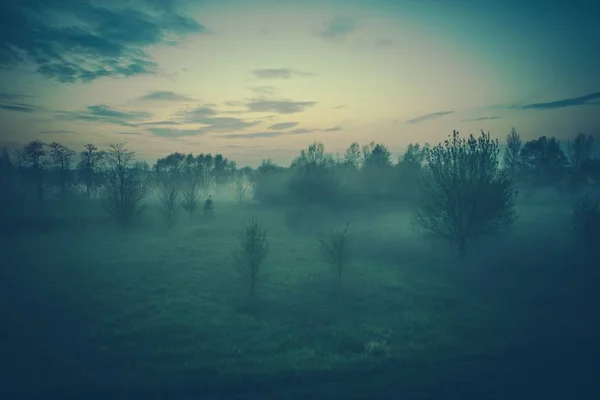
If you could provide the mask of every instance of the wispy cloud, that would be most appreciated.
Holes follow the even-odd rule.
[[[268,129],[275,130],[283,130],[292,128],[298,125],[298,122],[284,122],[282,123],[278,123],[270,126]]]
[[[382,38],[375,41],[374,40],[374,45],[377,47],[386,47],[390,46],[394,43],[392,39],[390,38]]]
[[[570,107],[586,105],[600,105],[600,92],[593,93],[578,97],[563,99],[549,102],[528,104],[516,107],[525,110],[529,109],[540,110],[546,110]]]
[[[171,101],[175,102],[184,101],[193,101],[195,100],[187,96],[170,91],[151,91],[144,95],[138,98],[138,100],[143,101]]]
[[[317,35],[327,39],[341,39],[345,38],[349,34],[353,32],[357,29],[357,23],[356,19],[340,17],[336,17],[322,24],[322,28],[317,31]]]
[[[277,131],[268,131],[264,132],[259,132],[240,134],[230,134],[218,136],[221,138],[228,139],[244,139],[267,138],[271,138],[283,135],[283,132]]]
[[[69,130],[46,130],[38,132],[41,134],[64,134],[73,133],[73,131]]]
[[[497,116],[486,116],[484,117],[475,118],[469,119],[463,119],[463,122],[476,122],[488,120],[495,120],[501,118]]]
[[[147,48],[153,45],[165,43],[176,43],[181,37],[196,33],[210,33],[205,26],[179,12],[176,7],[177,1],[133,0],[124,4],[116,2],[97,2],[90,0],[64,0],[60,1],[29,0],[3,2],[0,23],[3,34],[0,34],[0,66],[5,67],[32,62],[37,68],[37,72],[51,79],[61,82],[88,82],[103,77],[121,77],[155,73],[158,68],[147,52]]]
[[[92,105],[87,107],[87,111],[78,112],[76,111],[55,111],[55,118],[65,120],[89,122],[102,123],[106,123],[132,127],[146,119],[150,118],[152,114],[148,112],[134,111],[118,111],[106,105]]]
[[[253,75],[258,79],[289,79],[295,76],[304,77],[312,77],[317,76],[313,73],[297,71],[287,68],[275,68],[273,69],[257,69],[252,71]]]
[[[274,112],[280,114],[290,114],[302,112],[309,107],[315,106],[318,103],[313,101],[300,102],[288,100],[268,100],[256,99],[247,103],[248,110],[252,112]]]
[[[440,111],[442,112],[437,112],[424,115],[405,121],[406,123],[411,124],[416,124],[430,120],[442,117],[453,113],[453,111]]]
[[[1,110],[30,113],[43,110],[36,106],[24,102],[28,99],[33,97],[31,96],[5,92],[0,94],[0,110]],[[0,52],[1,55],[1,49]]]
[[[257,86],[248,88],[253,92],[253,93],[263,95],[270,95],[275,93],[276,88],[272,86],[265,85],[263,86]]]
[[[197,129],[182,129],[160,128],[151,128],[147,130],[155,136],[170,138],[177,138],[189,136],[196,136],[205,134],[209,131],[203,128]]]

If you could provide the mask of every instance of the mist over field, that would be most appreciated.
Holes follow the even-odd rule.
[[[135,0],[114,2],[28,0],[0,6],[0,250],[0,399],[543,399],[600,398],[597,372],[600,365],[600,219],[599,30],[593,19],[596,6],[502,2],[344,2]]]

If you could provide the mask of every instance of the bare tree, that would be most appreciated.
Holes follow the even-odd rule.
[[[580,133],[572,140],[568,142],[568,152],[567,157],[568,161],[570,184],[576,189],[585,184],[590,174],[590,162],[592,158],[592,154],[594,142],[592,135]]]
[[[53,167],[57,175],[58,184],[63,198],[64,200],[72,189],[73,177],[73,172],[72,168],[73,164],[73,160],[76,152],[59,143],[54,142],[49,145],[50,150],[49,152]]]
[[[250,290],[250,294],[252,298],[254,297],[259,276],[261,265],[268,254],[269,250],[266,232],[262,225],[257,219],[253,218],[244,228],[240,235],[240,249],[234,252],[233,255],[238,271],[242,277],[248,280]]]
[[[466,254],[467,246],[473,239],[511,225],[516,219],[515,203],[516,192],[511,181],[499,168],[497,159],[499,151],[497,141],[491,140],[489,135],[482,132],[478,139],[471,135],[467,139],[459,137],[459,133],[455,130],[451,138],[431,149],[427,156],[427,167],[422,181],[420,201],[413,216],[412,222],[415,227],[438,234],[455,246],[462,259]]]
[[[318,239],[322,253],[326,261],[335,267],[338,279],[339,286],[341,287],[342,283],[342,274],[349,259],[348,244],[348,235],[349,223],[347,223],[344,230],[338,231],[332,231],[327,235]]]
[[[185,158],[183,170],[183,183],[181,207],[188,212],[191,219],[200,206],[199,197],[199,191],[201,179],[195,159],[192,154],[188,154]]]
[[[85,150],[80,154],[79,171],[81,175],[81,179],[85,187],[85,191],[88,198],[90,198],[97,188],[99,183],[98,179],[100,164],[104,156],[104,153],[98,150],[97,147],[92,144],[85,144]]]
[[[147,188],[144,180],[143,171],[136,167],[135,162],[135,154],[125,148],[125,143],[110,145],[105,157],[106,163],[106,180],[104,189],[102,195],[102,203],[106,209],[120,225],[125,226],[130,225],[134,218],[140,214],[145,208],[141,203],[145,196]]]
[[[171,227],[174,225],[178,212],[180,204],[180,195],[179,186],[176,180],[170,180],[167,179],[159,181],[158,187],[159,207],[166,220],[167,227]]]
[[[47,153],[44,147],[44,143],[39,140],[35,140],[28,143],[23,149],[20,154],[20,163],[27,171],[36,187],[39,200],[43,200],[44,196],[45,176],[46,162],[45,157]]]

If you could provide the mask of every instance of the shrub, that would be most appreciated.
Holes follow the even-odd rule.
[[[336,269],[339,284],[341,287],[343,271],[349,259],[348,244],[348,235],[349,223],[347,223],[344,230],[336,231],[332,230],[328,235],[318,239],[324,259]]]
[[[244,228],[240,235],[240,249],[234,252],[233,256],[236,264],[237,269],[241,276],[248,281],[250,292],[250,297],[254,297],[261,265],[268,254],[269,248],[265,230],[260,222],[253,218]]]
[[[511,179],[499,169],[497,158],[499,153],[497,141],[491,140],[489,134],[482,133],[478,140],[472,135],[468,138],[460,138],[458,132],[454,131],[451,138],[431,149],[427,154],[427,167],[422,181],[420,200],[412,219],[413,225],[420,229],[438,234],[456,247],[461,258],[465,257],[468,244],[477,237],[509,226],[516,220],[515,201],[516,191],[513,187]]]

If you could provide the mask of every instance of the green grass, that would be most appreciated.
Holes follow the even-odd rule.
[[[3,310],[8,317],[9,331],[2,350],[10,365],[14,383],[28,381],[20,388],[29,395],[46,390],[97,388],[123,391],[148,388],[163,391],[205,388],[232,395],[235,391],[266,398],[264,385],[271,382],[268,390],[298,394],[317,391],[323,399],[329,393],[346,398],[374,395],[392,384],[410,388],[434,387],[449,374],[457,381],[475,378],[481,361],[501,359],[517,342],[526,344],[546,326],[566,326],[571,333],[579,318],[547,311],[568,301],[579,286],[582,267],[547,262],[571,257],[569,242],[554,232],[568,220],[568,211],[558,213],[556,207],[525,209],[512,232],[496,240],[483,240],[461,266],[443,243],[420,238],[408,229],[408,212],[385,213],[371,219],[359,214],[349,216],[354,255],[346,270],[343,289],[338,292],[333,269],[321,259],[315,233],[292,234],[284,223],[284,210],[266,210],[254,204],[218,204],[214,221],[204,222],[181,214],[177,225],[170,231],[162,230],[159,213],[151,207],[144,216],[144,225],[123,233],[104,221],[99,209],[86,212],[87,225],[38,233],[21,233],[3,238]],[[237,275],[230,252],[236,249],[242,223],[254,216],[261,218],[268,232],[271,251],[264,263],[255,301],[249,302],[247,285]],[[46,212],[69,220],[74,214],[73,208]],[[343,225],[345,217],[331,222],[332,228]],[[492,388],[480,380],[481,390]]]

